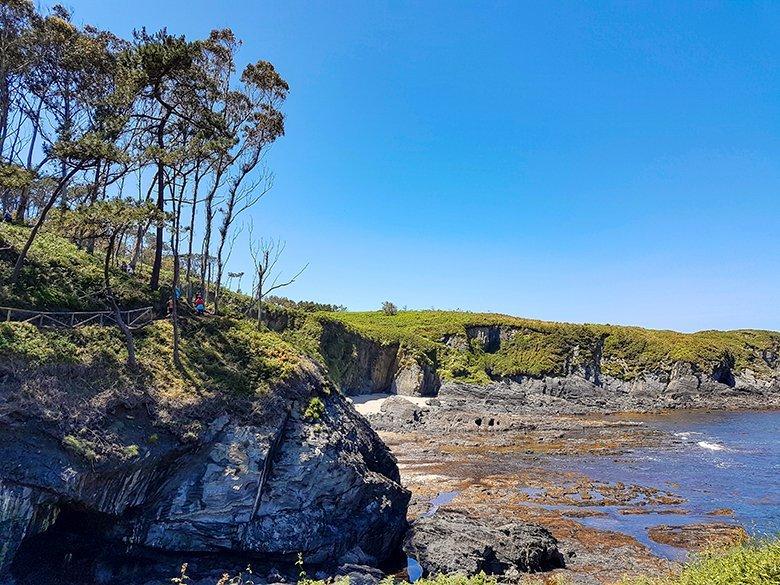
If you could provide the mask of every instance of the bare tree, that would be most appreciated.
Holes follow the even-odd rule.
[[[264,299],[272,292],[293,284],[307,268],[308,264],[304,265],[301,269],[290,278],[283,278],[282,273],[277,270],[277,265],[286,247],[286,243],[280,240],[265,239],[253,240],[251,235],[252,231],[250,226],[250,253],[254,266],[255,276],[254,296],[256,304],[258,329],[262,327],[264,316]]]

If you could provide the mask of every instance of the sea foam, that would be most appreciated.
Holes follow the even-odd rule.
[[[705,441],[700,441],[696,444],[702,448],[714,451],[720,451],[725,449],[722,445]]]

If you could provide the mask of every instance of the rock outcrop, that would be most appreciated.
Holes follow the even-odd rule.
[[[405,355],[399,342],[382,343],[353,331],[336,321],[327,320],[322,323],[322,329],[319,339],[319,349],[331,376],[345,394],[354,395],[387,392],[403,395],[416,396],[434,396],[438,390],[441,382],[434,366],[424,360]]]
[[[682,362],[675,365],[669,375],[649,372],[639,378],[628,381],[605,375],[589,378],[577,373],[567,376],[547,376],[538,378],[523,376],[482,384],[462,383],[455,381],[444,382],[436,396],[454,406],[458,404],[496,408],[503,411],[541,409],[551,413],[596,411],[643,411],[666,408],[767,408],[780,406],[780,379],[757,378],[749,371],[741,372],[725,383],[705,373],[695,371],[689,364]]]
[[[459,512],[440,510],[434,514],[417,520],[408,533],[404,543],[404,552],[419,563],[425,574],[433,575],[451,573],[473,575],[483,571],[487,574],[502,575],[523,572],[534,572],[550,570],[564,566],[563,556],[558,550],[556,539],[545,529],[536,525],[515,522],[489,526],[486,521],[473,518]]]
[[[213,405],[209,426],[197,437],[185,442],[153,424],[143,406],[109,408],[102,420],[91,422],[142,446],[123,460],[109,459],[92,464],[74,441],[57,436],[56,425],[33,415],[17,414],[0,422],[0,574],[9,580],[31,574],[31,567],[63,560],[43,558],[50,534],[59,534],[52,555],[73,555],[66,542],[87,539],[103,552],[84,565],[84,582],[109,582],[124,559],[147,555],[172,559],[172,566],[214,553],[229,554],[245,563],[273,563],[290,568],[299,552],[309,564],[334,567],[344,564],[380,566],[396,556],[404,533],[409,493],[400,486],[396,461],[368,424],[342,395],[327,391],[315,367],[274,394],[254,411],[232,407],[228,400]],[[323,406],[314,416],[305,409],[313,394]],[[13,383],[0,386],[2,399],[15,392]],[[171,574],[157,575],[166,583]]]
[[[652,540],[661,544],[668,545],[694,552],[705,550],[709,548],[730,546],[744,542],[748,539],[748,535],[744,528],[736,524],[718,523],[706,523],[702,524],[692,524],[672,526],[668,525],[651,526],[648,530],[648,535]]]
[[[468,325],[461,332],[447,334],[428,343],[426,351],[414,350],[401,343],[363,334],[336,319],[323,319],[319,347],[331,376],[345,394],[352,395],[382,392],[411,396],[474,399],[475,395],[484,394],[497,404],[563,407],[571,409],[642,410],[665,408],[760,408],[780,406],[780,361],[773,347],[760,350],[748,344],[749,357],[738,367],[732,354],[726,350],[699,357],[697,363],[659,354],[656,362],[644,360],[626,361],[613,346],[606,347],[609,334],[579,326],[577,339],[560,338],[544,341],[544,332],[526,330],[510,325]],[[542,350],[551,356],[538,364],[528,364],[535,343],[551,343]],[[486,369],[475,378],[485,380],[476,385],[473,367],[478,361]],[[540,374],[515,373],[524,369]],[[638,337],[640,346],[647,341]],[[557,335],[552,326],[550,336]]]

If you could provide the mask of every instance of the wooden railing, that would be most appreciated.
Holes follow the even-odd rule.
[[[22,322],[31,323],[43,327],[75,328],[87,325],[117,325],[114,311],[74,312],[46,312],[4,307],[0,307],[0,322]],[[151,323],[154,319],[154,312],[152,306],[139,309],[120,311],[121,319],[132,329],[136,329]]]

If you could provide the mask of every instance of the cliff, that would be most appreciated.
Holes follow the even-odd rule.
[[[381,566],[396,560],[404,536],[409,492],[400,486],[395,458],[343,395],[383,392],[436,397],[453,405],[462,401],[553,412],[570,409],[628,410],[667,407],[767,407],[780,405],[780,334],[766,331],[703,332],[690,334],[625,327],[540,322],[501,315],[437,311],[405,311],[398,314],[301,311],[276,307],[269,310],[269,330],[260,331],[242,316],[247,299],[233,295],[226,317],[182,316],[182,369],[172,368],[172,324],[162,319],[134,333],[139,363],[137,370],[125,367],[126,349],[117,328],[42,329],[26,323],[0,323],[0,582],[44,583],[52,573],[64,582],[166,582],[182,562],[190,562],[192,575],[209,578],[251,562],[276,580],[278,570],[295,576],[294,562],[299,552],[307,562],[333,571],[344,565]],[[101,261],[51,233],[43,233],[31,251],[20,286],[8,287],[7,276],[24,228],[0,224],[0,305],[44,310],[101,308]],[[144,291],[143,276],[114,272],[115,289],[123,308],[153,304],[156,296]]]
[[[75,582],[168,580],[183,562],[191,562],[191,574],[217,574],[236,563],[242,570],[248,562],[292,570],[298,552],[311,564],[335,568],[344,564],[381,566],[397,555],[405,529],[409,493],[400,486],[396,461],[366,422],[327,380],[320,367],[274,334],[257,332],[248,322],[218,318],[185,323],[183,333],[184,372],[170,368],[170,324],[160,320],[137,334],[140,369],[130,372],[124,366],[122,338],[114,327],[87,327],[76,330],[43,330],[23,323],[0,325],[0,574],[25,584],[52,572]]]
[[[531,395],[554,396],[580,405],[617,410],[686,407],[771,407],[780,405],[780,332],[749,330],[684,333],[605,325],[583,325],[537,321],[501,315],[442,311],[405,311],[398,314],[333,312],[313,314],[283,330],[283,336],[292,342],[309,349],[309,353],[327,365],[335,382],[348,394],[383,392],[428,396],[438,395],[443,385],[449,395],[468,389],[484,388],[497,399],[516,400]]]

